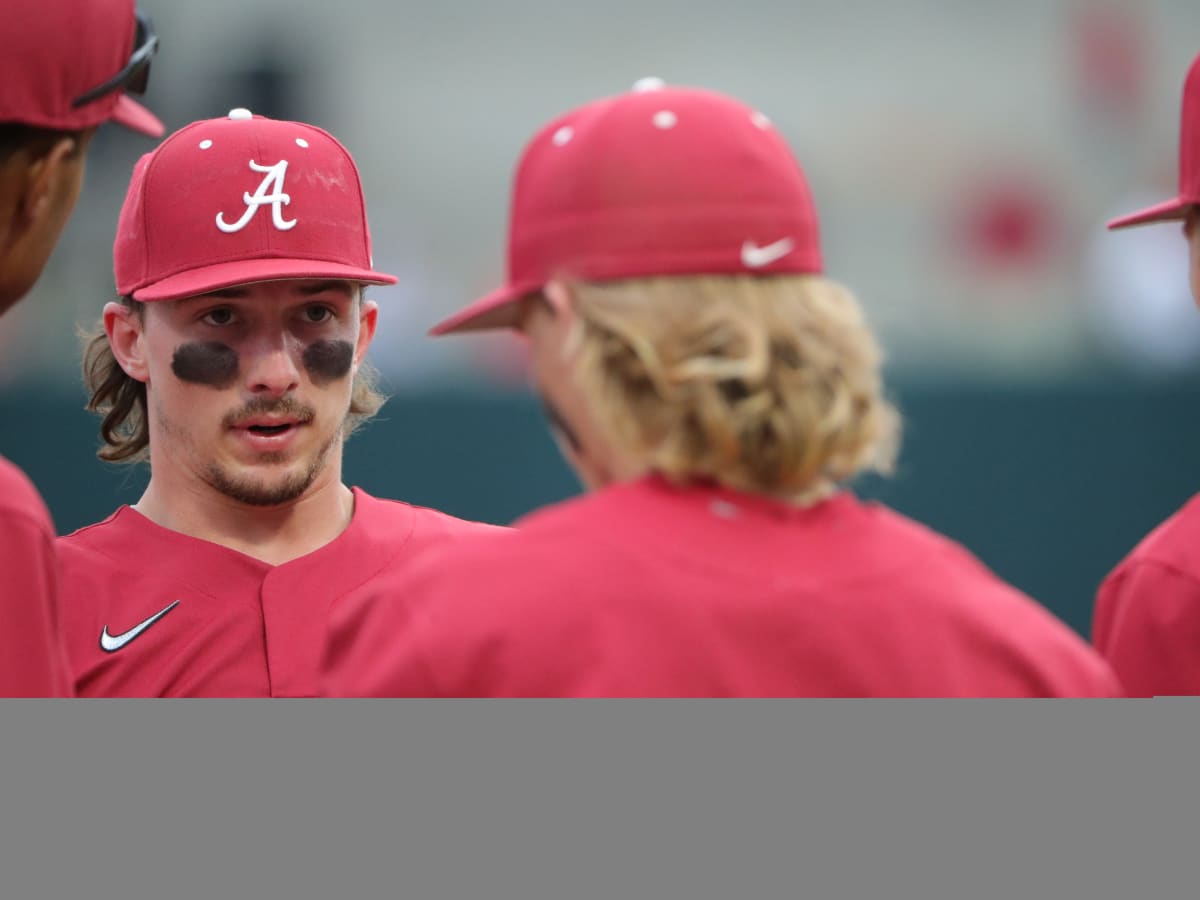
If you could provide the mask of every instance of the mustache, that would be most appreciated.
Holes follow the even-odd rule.
[[[241,422],[249,418],[261,415],[274,415],[293,418],[303,424],[309,424],[315,417],[315,409],[291,397],[271,398],[262,397],[252,400],[224,416],[222,424],[227,428],[237,427]]]

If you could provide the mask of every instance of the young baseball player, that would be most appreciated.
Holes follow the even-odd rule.
[[[381,405],[362,364],[376,327],[377,305],[363,296],[363,286],[395,283],[395,277],[373,269],[363,195],[357,169],[346,149],[328,133],[304,123],[272,120],[236,108],[225,118],[194,122],[169,137],[137,164],[119,221],[114,253],[118,300],[104,306],[103,327],[86,348],[84,366],[93,408],[103,413],[101,457],[111,461],[150,460],[150,482],[137,504],[59,540],[67,647],[77,690],[82,696],[314,696],[328,615],[371,580],[408,565],[420,552],[493,528],[372,496],[342,483],[342,446],[347,434]]]
[[[85,157],[92,136],[101,123],[111,120],[156,137],[163,132],[158,120],[126,94],[143,92],[157,41],[148,19],[135,13],[133,0],[6,0],[0,20],[0,315],[20,300],[36,283],[76,203],[84,177]],[[59,626],[57,590],[58,570],[53,548],[54,530],[47,508],[26,475],[0,455],[0,619],[0,696],[58,696],[68,693],[69,685]]]
[[[764,114],[718,93],[646,84],[639,90],[588,104],[550,122],[528,144],[515,176],[506,285],[438,326],[436,334],[506,326],[528,338],[535,379],[569,459],[592,492],[536,513],[496,540],[471,543],[377,584],[336,616],[327,657],[326,692],[337,695],[1092,696],[1119,692],[1106,666],[1081,640],[1039,605],[998,579],[962,547],[884,507],[861,502],[842,484],[864,469],[888,469],[897,440],[898,416],[883,396],[878,348],[851,293],[823,276],[817,217],[804,176],[779,133]]]
[[[1098,592],[1093,621],[1093,643],[1114,669],[1127,691],[1135,696],[1200,694],[1200,539],[1200,495],[1149,534],[1107,577]],[[1114,229],[1159,222],[1182,222],[1189,253],[1191,291],[1200,303],[1200,56],[1195,57],[1184,84],[1180,135],[1178,196],[1156,206],[1111,221],[1108,228]]]

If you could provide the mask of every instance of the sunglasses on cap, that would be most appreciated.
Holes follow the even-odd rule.
[[[77,108],[92,102],[108,94],[119,90],[140,95],[144,93],[147,87],[151,60],[157,50],[159,40],[149,16],[138,9],[135,13],[135,30],[134,49],[126,65],[113,77],[72,100],[72,107]]]

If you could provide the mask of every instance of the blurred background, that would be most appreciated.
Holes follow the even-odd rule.
[[[253,0],[141,0],[162,37],[145,101],[171,129],[239,107],[323,126],[347,144],[363,171],[378,267],[401,276],[399,286],[373,291],[383,310],[372,357],[392,398],[380,418],[347,447],[347,480],[375,492],[498,523],[579,490],[545,432],[516,343],[506,335],[429,340],[426,327],[502,279],[508,178],[525,140],[550,117],[647,76],[731,92],[765,112],[788,138],[809,175],[822,216],[828,271],[860,296],[888,350],[891,392],[906,416],[907,436],[897,476],[859,484],[860,493],[883,500],[964,542],[994,568],[1085,634],[1097,582],[1143,534],[1200,487],[1200,318],[1188,294],[1186,248],[1177,224],[1108,235],[1104,218],[1174,195],[1180,85],[1200,45],[1200,4],[1192,0],[723,0],[444,0]],[[47,272],[32,295],[0,321],[0,449],[34,477],[63,532],[100,519],[141,492],[145,469],[105,467],[95,460],[96,421],[82,410],[77,328],[91,326],[114,291],[109,250],[132,163],[153,144],[110,125],[94,142],[84,196]]]

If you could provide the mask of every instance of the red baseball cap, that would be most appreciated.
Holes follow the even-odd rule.
[[[516,170],[508,237],[507,284],[433,327],[431,334],[515,326],[516,301],[558,277],[598,281],[664,275],[818,273],[822,268],[817,214],[808,184],[790,149],[765,115],[728,96],[701,89],[664,86],[658,79],[644,79],[630,92],[589,103],[551,121],[527,145]]]
[[[374,270],[363,192],[357,168],[348,151],[328,133],[311,125],[256,116],[244,109],[234,109],[227,117],[195,122],[179,130],[138,161],[120,216],[113,250],[117,291],[141,301],[175,300],[246,283],[303,278],[329,278],[371,284],[395,284],[396,277]]]
[[[0,36],[0,122],[13,122],[41,128],[68,131],[89,128],[110,120],[156,138],[164,133],[163,125],[151,112],[130,98],[126,91],[142,92],[158,40],[148,18],[135,12],[134,0],[4,0]]]
[[[1111,220],[1108,224],[1109,230],[1150,223],[1184,219],[1190,207],[1200,203],[1200,54],[1191,65],[1184,84],[1180,132],[1179,165],[1179,191],[1176,197],[1140,211]]]

